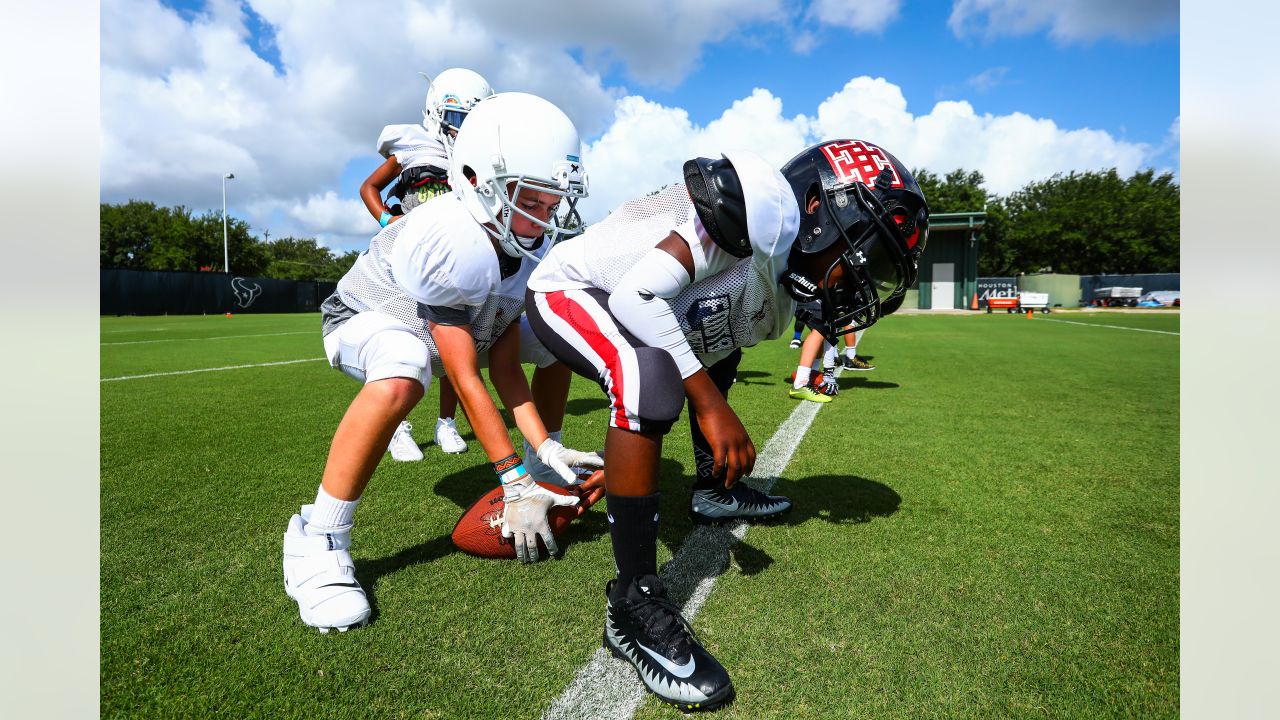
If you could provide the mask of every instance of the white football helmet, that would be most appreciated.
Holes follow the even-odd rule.
[[[549,235],[552,243],[582,232],[582,223],[576,208],[577,201],[588,196],[588,179],[581,160],[581,144],[575,125],[561,110],[545,99],[527,93],[510,92],[497,94],[477,104],[471,112],[453,147],[448,178],[453,191],[459,194],[472,215],[497,241],[505,253],[513,257],[525,256],[538,260],[534,253]],[[517,204],[521,190],[533,190],[559,195],[562,199],[550,221],[544,222],[519,208]],[[510,231],[514,212],[544,228],[544,234],[535,238],[520,238]]]
[[[469,112],[479,100],[492,96],[494,92],[488,82],[479,74],[464,68],[450,68],[442,72],[433,79],[425,75],[429,83],[423,113],[424,117],[423,124],[427,131],[437,133],[447,147],[452,145],[454,136]]]

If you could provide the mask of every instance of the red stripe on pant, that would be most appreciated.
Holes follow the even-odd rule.
[[[589,311],[579,303],[566,297],[563,291],[554,291],[545,294],[548,307],[555,315],[572,327],[595,353],[604,361],[613,399],[615,426],[625,429],[631,429],[632,424],[627,415],[624,398],[623,376],[620,356],[615,346],[608,340],[595,322]],[[576,309],[578,313],[569,314]]]

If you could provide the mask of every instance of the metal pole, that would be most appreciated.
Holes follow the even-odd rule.
[[[228,240],[226,201],[226,179],[234,179],[234,174],[229,172],[224,174],[222,181],[222,191],[223,211],[222,215],[224,230],[224,272],[230,275]]]

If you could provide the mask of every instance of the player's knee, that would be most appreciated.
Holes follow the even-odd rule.
[[[423,398],[425,391],[423,384],[414,379],[402,377],[391,377],[370,383],[366,386],[378,394],[381,400],[393,413],[406,414]]]
[[[642,385],[636,410],[642,431],[663,434],[668,432],[683,409],[685,399],[683,380],[673,357],[661,348],[642,347],[635,349],[637,364],[641,369]]]

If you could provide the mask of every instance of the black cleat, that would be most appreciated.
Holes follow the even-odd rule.
[[[695,490],[692,497],[690,516],[693,522],[700,525],[716,525],[739,520],[750,522],[759,522],[776,519],[790,510],[793,504],[787,497],[765,495],[740,480],[730,488],[717,487]]]
[[[840,363],[842,367],[848,370],[861,371],[867,371],[874,370],[876,366],[867,362],[860,357],[850,358],[846,355],[840,356]]]
[[[665,587],[656,575],[645,575],[633,579],[619,600],[611,596],[617,580],[610,580],[605,591],[609,595],[604,632],[604,645],[614,656],[631,664],[648,690],[661,700],[686,712],[717,709],[733,699],[735,690],[725,668],[702,647],[678,608],[668,599]]]

